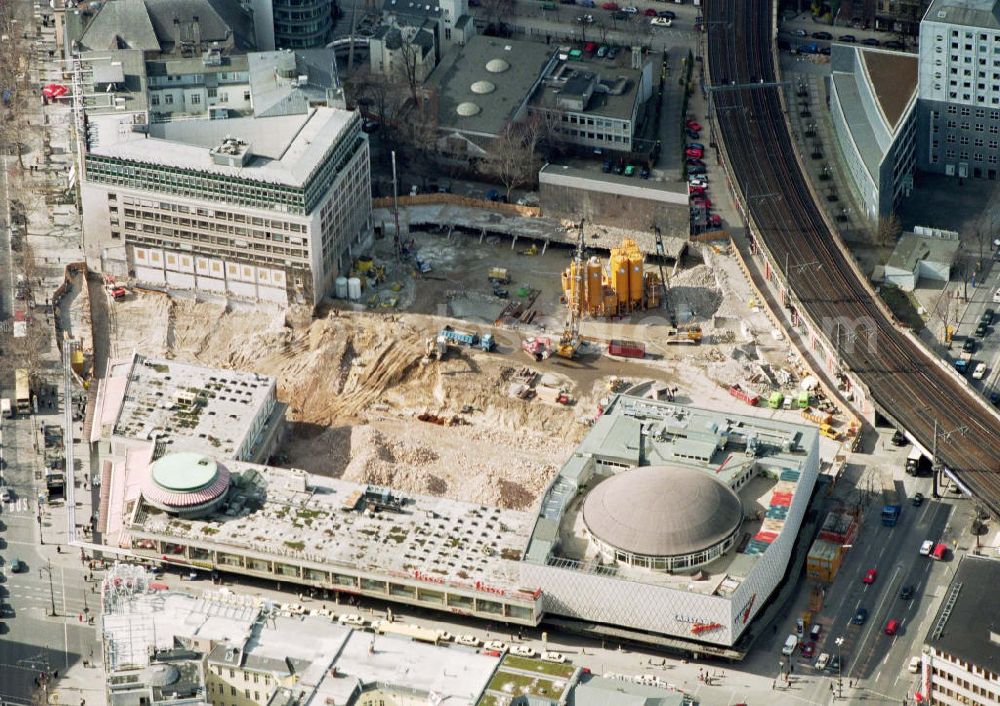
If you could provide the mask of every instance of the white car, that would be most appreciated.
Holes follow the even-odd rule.
[[[708,176],[703,174],[689,174],[688,178],[688,182],[691,183],[697,181],[704,182],[707,186],[708,180]]]
[[[638,13],[638,8],[634,6],[627,6],[623,7],[621,11],[627,14],[631,14],[633,15]]]
[[[525,645],[512,645],[509,650],[511,654],[526,657],[535,657],[538,653],[532,648]]]
[[[463,645],[473,647],[480,647],[481,642],[476,636],[472,635],[458,635],[455,639],[455,643]]]
[[[344,625],[365,626],[366,622],[362,616],[355,614],[341,614],[337,621]]]
[[[925,540],[921,545],[919,551],[919,556],[929,556],[935,544],[933,540]]]
[[[587,24],[593,24],[594,20],[593,15],[587,14],[576,17],[576,23]]]
[[[691,178],[688,183],[689,183],[689,187],[695,187],[708,188],[708,181],[700,178]]]
[[[985,376],[986,370],[986,364],[980,361],[976,366],[974,370],[972,375],[973,379],[981,380]]]
[[[824,652],[820,654],[817,660],[816,659],[815,667],[817,671],[823,671],[827,666],[830,658],[829,654]]]
[[[447,631],[439,630],[438,633],[438,640],[445,642],[449,642],[454,639],[454,635]]]
[[[504,642],[496,640],[485,642],[484,649],[494,650],[497,651],[502,652],[506,650],[507,646]]]
[[[994,293],[992,298],[994,303],[1000,303],[1000,288],[998,288]]]
[[[566,663],[566,658],[562,653],[550,651],[542,652],[541,659],[545,661],[556,663]]]
[[[659,17],[655,17],[650,20],[650,25],[657,27],[672,27],[672,20],[668,18]]]
[[[0,487],[0,502],[11,502],[11,494],[9,488],[5,487]]]

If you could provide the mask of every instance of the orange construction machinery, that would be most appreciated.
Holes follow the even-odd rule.
[[[644,271],[644,257],[633,240],[625,238],[619,248],[611,248],[607,270],[596,255],[584,261],[579,247],[572,263],[561,275],[565,301],[571,310],[575,309],[578,316],[607,317],[627,314],[636,311],[660,307],[663,288],[659,274]]]

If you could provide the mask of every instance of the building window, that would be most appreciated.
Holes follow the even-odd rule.
[[[201,96],[198,94],[192,94],[191,97],[191,101],[192,105],[199,105],[201,102]]]
[[[168,106],[173,104],[173,95],[169,93],[165,95],[165,102]]]
[[[159,106],[160,104],[160,99],[158,94],[152,94],[151,97],[151,105],[154,106]]]

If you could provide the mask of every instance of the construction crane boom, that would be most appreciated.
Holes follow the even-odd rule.
[[[581,219],[578,229],[577,245],[573,263],[573,275],[575,280],[571,296],[568,326],[564,332],[556,351],[557,355],[564,358],[575,358],[580,348],[580,323],[582,308],[582,293],[584,285],[583,247],[584,241],[584,226],[585,220]]]

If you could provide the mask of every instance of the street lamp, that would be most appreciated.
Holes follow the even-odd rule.
[[[840,636],[836,638],[835,643],[838,649],[838,692],[837,697],[838,699],[843,698],[842,689],[842,652],[841,648],[844,641],[844,637]]]
[[[54,591],[52,573],[51,560],[47,560],[47,566],[39,568],[39,573],[43,572],[47,573],[48,577],[50,593],[50,610],[49,614],[51,618],[57,615],[54,598]]]

